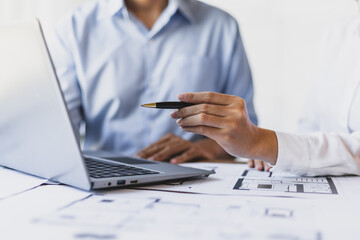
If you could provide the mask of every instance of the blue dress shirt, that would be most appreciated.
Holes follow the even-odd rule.
[[[170,117],[171,110],[147,109],[139,106],[144,103],[177,100],[177,94],[185,92],[212,91],[240,96],[246,100],[251,122],[258,124],[253,104],[253,84],[250,70],[236,20],[224,11],[194,0],[170,0],[167,7],[150,30],[139,20],[127,10],[123,0],[99,0],[87,4],[79,8],[61,21],[57,27],[54,35],[50,40],[50,49],[55,66],[74,125],[78,127],[81,121],[86,121],[86,132],[83,150],[97,150],[116,151],[126,155],[132,155],[169,133],[173,133],[187,140],[195,141],[201,137],[182,131]]]

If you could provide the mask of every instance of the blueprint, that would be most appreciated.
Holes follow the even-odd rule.
[[[104,196],[95,195],[61,208],[57,211],[34,220],[32,229],[39,228],[57,232],[56,236],[50,236],[54,239],[141,239],[145,237],[149,239],[286,239],[321,239],[322,233],[313,217],[318,208],[307,202],[296,202],[288,203],[285,198],[275,202],[271,199],[259,201],[243,198],[227,198],[214,196],[198,195],[181,197],[166,195],[167,193],[155,193],[159,196],[147,198],[138,198],[118,195]],[[45,234],[39,231],[36,239],[42,239],[41,234]]]
[[[20,239],[55,240],[59,239],[88,240],[104,239],[108,240],[127,239],[260,239],[353,239],[360,234],[357,218],[360,214],[358,206],[360,177],[354,176],[306,178],[287,174],[269,173],[250,170],[243,164],[192,163],[187,166],[216,170],[216,174],[209,177],[168,183],[134,190],[130,189],[115,189],[89,192],[61,185],[42,185],[31,190],[3,198],[0,202],[0,222],[1,228],[0,239]],[[22,175],[15,179],[24,180]]]
[[[236,182],[233,189],[236,190],[261,191],[285,192],[294,193],[304,193],[327,194],[338,194],[337,190],[332,179],[329,177],[300,177],[296,176],[290,177],[285,175],[269,172],[264,172],[253,170],[245,170],[240,178]]]
[[[145,187],[140,188],[145,189],[180,192],[187,192],[209,194],[234,195],[251,195],[295,197],[311,195],[323,196],[324,195],[337,196],[339,192],[331,177],[301,177],[290,174],[265,172],[247,168],[247,165],[241,164],[197,163],[189,163],[183,165],[186,166],[210,170],[214,170],[216,173],[206,178],[202,178],[179,181]]]

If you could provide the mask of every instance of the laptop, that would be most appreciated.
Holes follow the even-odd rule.
[[[208,176],[215,172],[165,163],[116,155],[107,152],[87,153],[82,152],[73,127],[45,40],[39,20],[15,23],[0,27],[0,165],[33,175],[45,178],[86,190],[128,186],[158,182],[161,181],[193,177]]]

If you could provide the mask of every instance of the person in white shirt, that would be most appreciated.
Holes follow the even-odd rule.
[[[249,120],[245,101],[239,97],[211,92],[190,93],[180,94],[179,99],[184,102],[199,103],[193,106],[184,108],[172,113],[172,117],[176,119],[179,126],[185,131],[204,135],[215,140],[227,151],[232,155],[264,161],[274,166],[272,171],[289,171],[296,174],[312,176],[319,175],[338,175],[351,174],[360,175],[360,15],[343,24],[338,24],[327,34],[321,50],[317,83],[311,86],[312,90],[308,99],[304,116],[300,122],[301,129],[308,131],[297,134],[293,134],[259,128]],[[250,161],[250,166],[255,166],[261,169],[264,165],[259,161]],[[265,164],[265,171],[269,169],[269,165]]]

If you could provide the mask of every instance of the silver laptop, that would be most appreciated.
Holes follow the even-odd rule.
[[[73,127],[47,47],[39,21],[34,19],[33,21],[17,23],[0,27],[0,165],[86,190],[142,184],[167,180],[209,175],[215,172],[129,157],[114,156],[110,153],[98,153],[94,155],[82,153]]]

